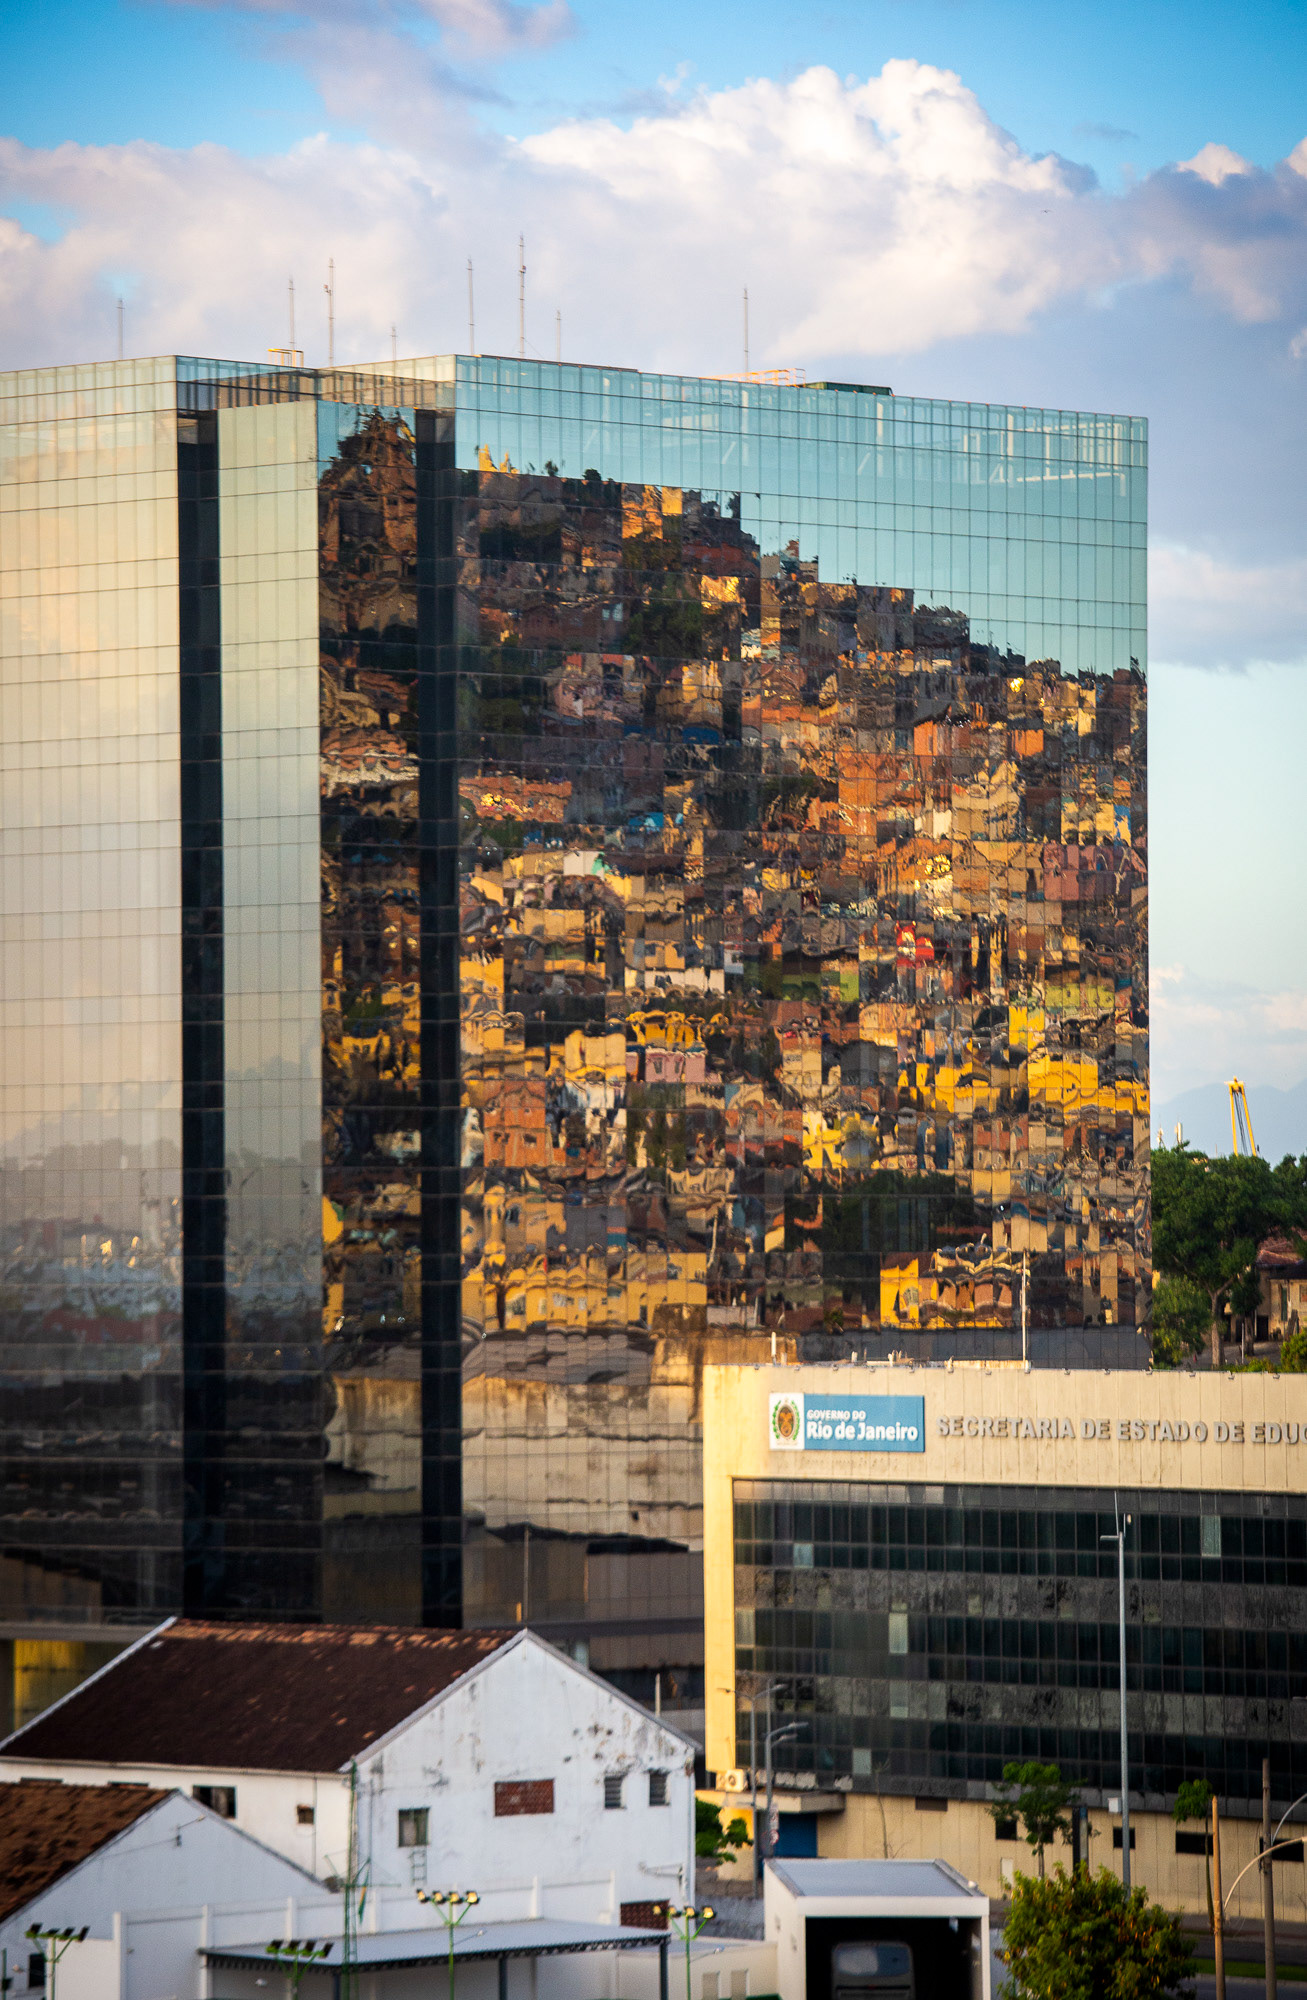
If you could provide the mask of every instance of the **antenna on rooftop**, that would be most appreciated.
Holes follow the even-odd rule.
[[[120,296],[117,300],[117,359],[122,361],[124,357],[124,299]]]
[[[334,259],[329,259],[329,278],[323,289],[327,298],[328,318],[328,368],[334,368]]]
[[[393,369],[397,366],[397,330],[396,325],[392,323],[391,332],[392,364]]]
[[[561,363],[561,309],[556,309],[556,363]]]
[[[288,321],[289,343],[287,347],[270,347],[268,353],[276,362],[288,367],[303,367],[303,352],[296,347],[295,336],[295,295],[293,275],[288,280]]]
[[[475,336],[474,296],[473,262],[470,256],[467,263],[468,291],[468,319],[469,355],[474,355],[476,351]]]
[[[749,322],[749,311],[748,290],[746,286],[743,291],[743,371],[746,378],[750,371]]]
[[[519,331],[518,350],[519,358],[525,358],[525,280],[526,268],[524,258],[524,237],[519,235]]]

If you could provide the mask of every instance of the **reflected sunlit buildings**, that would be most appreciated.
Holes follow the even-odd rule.
[[[530,1618],[636,1688],[657,1668],[691,1691],[701,1655],[699,1392],[705,1361],[1015,1351],[1024,1265],[1035,1359],[1137,1357],[1148,1269],[1144,541],[1147,435],[1140,419],[897,398],[886,392],[449,357],[334,373],[173,359],[0,376],[0,612],[3,622],[3,1623],[9,1633],[100,1634],[182,1606],[216,1615],[484,1622]]]

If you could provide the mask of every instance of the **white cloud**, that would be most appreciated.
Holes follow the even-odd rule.
[[[1213,186],[1219,186],[1230,176],[1248,174],[1254,171],[1250,163],[1224,144],[1209,142],[1190,160],[1178,163],[1178,170],[1192,173]]]
[[[53,243],[12,231],[0,241],[0,328],[9,362],[104,350],[110,273],[135,272],[133,328],[149,347],[261,352],[285,272],[337,260],[342,282],[342,341],[375,351],[396,318],[412,347],[458,340],[457,280],[469,249],[498,271],[508,307],[515,235],[525,227],[540,322],[561,302],[573,353],[584,318],[586,357],[691,367],[731,365],[739,286],[750,285],[757,361],[818,363],[823,356],[898,356],[977,334],[1020,334],[1047,312],[1162,278],[1197,288],[1227,312],[1251,319],[1306,305],[1307,182],[1300,173],[1166,171],[1121,194],[1104,194],[1084,168],[1024,151],[950,71],[895,60],[864,82],[819,69],[676,99],[624,126],[607,117],[566,122],[514,145],[472,124],[465,81],[446,69],[438,48],[417,48],[371,0],[313,0],[313,19],[299,18],[297,45],[337,115],[386,130],[372,145],[319,140],[255,161],[215,147],[3,147],[0,175],[18,202],[42,202],[72,219]],[[558,8],[512,8],[500,0],[429,0],[432,17],[469,38],[552,32]]]
[[[1302,660],[1307,651],[1307,556],[1275,562],[1248,562],[1205,549],[1154,539],[1149,556],[1150,653],[1154,660],[1176,665],[1227,667]]]

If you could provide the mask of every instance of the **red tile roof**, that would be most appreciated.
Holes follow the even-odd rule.
[[[11,1759],[235,1770],[336,1771],[517,1635],[512,1628],[446,1632],[413,1628],[222,1624],[180,1620],[168,1623],[8,1740],[0,1753],[0,1765]]]
[[[78,1785],[52,1780],[24,1780],[0,1786],[0,1920],[7,1919],[168,1797],[168,1791],[141,1785],[112,1784]]]

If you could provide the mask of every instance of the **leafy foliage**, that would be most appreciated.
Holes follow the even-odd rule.
[[[1187,1278],[1163,1276],[1154,1288],[1152,1298],[1153,1326],[1152,1352],[1155,1366],[1171,1368],[1181,1366],[1187,1358],[1202,1352],[1210,1322],[1208,1298],[1200,1288]]]
[[[1182,1146],[1158,1149],[1152,1160],[1154,1258],[1159,1272],[1198,1287],[1207,1298],[1214,1365],[1219,1365],[1222,1305],[1233,1286],[1253,1268],[1259,1246],[1283,1218],[1272,1169],[1265,1160],[1245,1156],[1207,1157]]]
[[[1195,1819],[1205,1825],[1210,1821],[1213,1788],[1204,1778],[1185,1781],[1179,1788],[1174,1809],[1174,1818],[1177,1824]],[[1206,1883],[1209,1924],[1214,1924],[1214,1911],[1211,1875],[1211,1859],[1209,1854],[1206,1858]]]
[[[1059,1836],[1069,1838],[1072,1831],[1069,1808],[1075,1796],[1075,1787],[1063,1779],[1059,1766],[1029,1761],[1022,1763],[1010,1762],[1004,1765],[1002,1785],[994,1787],[1001,1797],[987,1808],[997,1824],[1016,1817],[1022,1825],[1024,1839],[1035,1850],[1040,1878],[1044,1873],[1044,1848]]]
[[[729,1818],[709,1801],[697,1798],[695,1820],[695,1856],[715,1863],[727,1860],[741,1849],[751,1845],[743,1815],[736,1813]]]
[[[1177,1917],[1150,1902],[1143,1887],[1127,1891],[1106,1867],[1094,1875],[1081,1868],[1069,1878],[1060,1867],[1046,1880],[1017,1875],[1001,1954],[1011,1976],[1002,1989],[1002,2000],[1171,2000],[1192,1976],[1191,1953]]]

